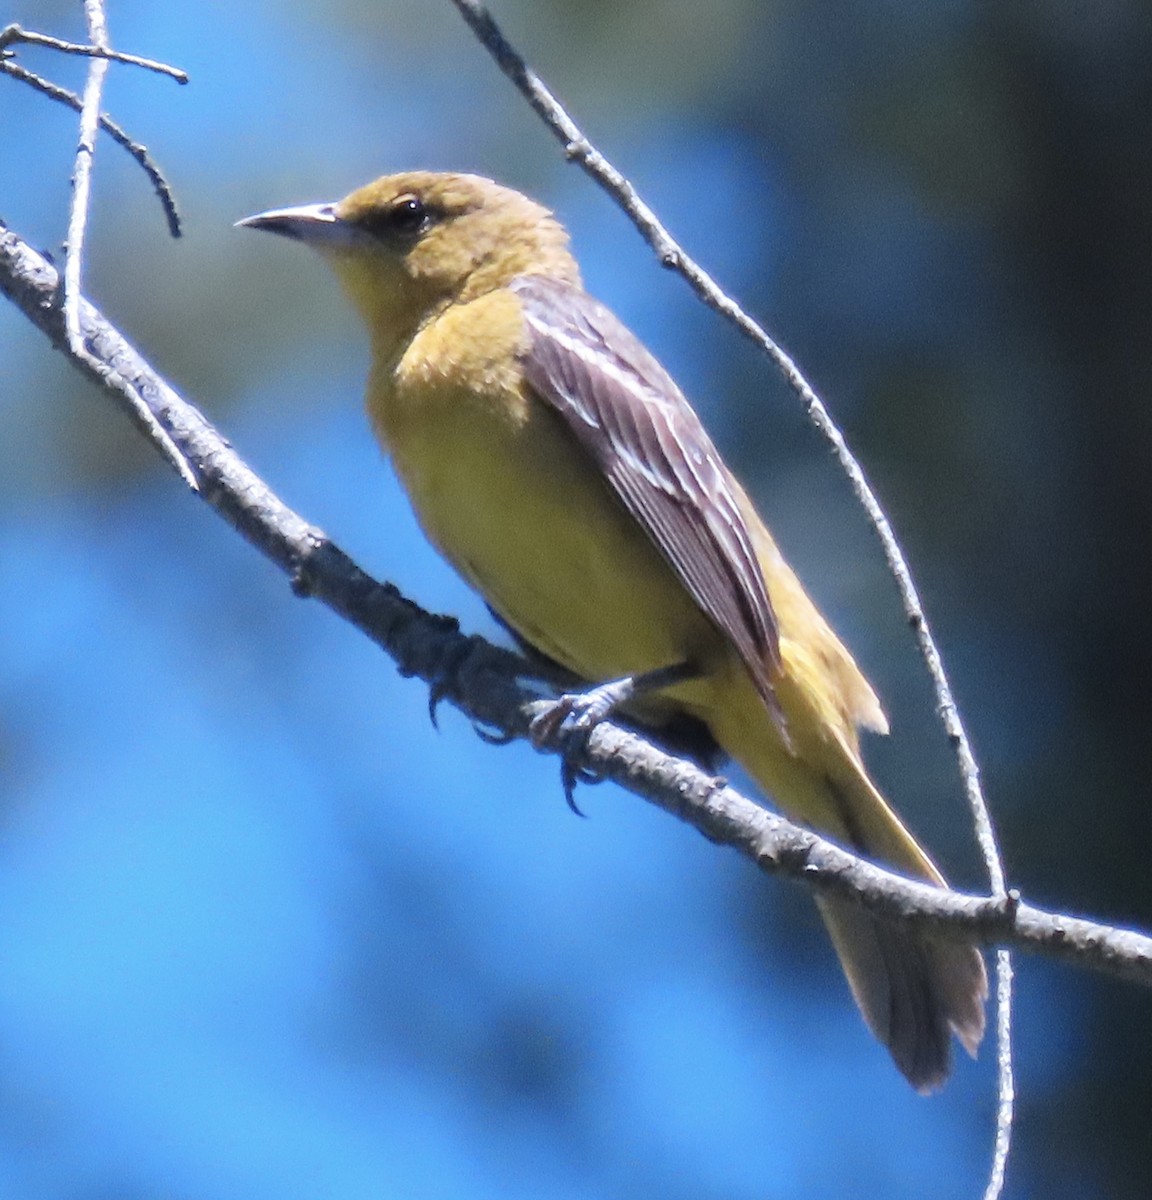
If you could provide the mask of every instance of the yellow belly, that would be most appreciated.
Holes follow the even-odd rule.
[[[513,629],[537,648],[588,681],[600,681],[663,667],[718,648],[723,642],[640,527],[613,494],[558,413],[522,385],[516,363],[524,326],[518,299],[510,292],[497,292],[449,310],[415,337],[398,364],[385,365],[378,359],[368,390],[369,413],[429,539]]]
[[[523,421],[492,419],[469,398],[422,412],[421,420],[391,445],[393,461],[427,536],[512,628],[537,648],[586,679],[598,681],[666,666],[708,649],[719,637],[642,530],[609,490],[561,420],[539,400]]]

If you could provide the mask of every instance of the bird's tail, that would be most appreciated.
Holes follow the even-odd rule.
[[[940,1087],[950,1073],[952,1033],[969,1053],[974,1056],[983,1036],[988,985],[983,957],[974,946],[911,934],[872,916],[853,905],[820,899],[818,903],[856,1000],[870,1029],[889,1049],[899,1069],[921,1093]],[[829,831],[846,839],[854,849],[903,873],[945,887],[943,876],[870,781],[857,755],[845,746],[839,779],[827,781],[834,798],[845,814],[843,831]]]
[[[817,902],[859,1008],[872,1032],[889,1050],[899,1069],[922,1094],[942,1086],[951,1069],[951,1034],[955,1034],[968,1053],[974,1055],[984,1034],[988,983],[983,959],[976,947],[914,935],[878,919],[850,903],[819,898]],[[842,810],[841,828],[826,830],[861,853],[909,875],[945,887],[942,875],[876,789],[853,754],[847,779],[825,781],[835,805]]]
[[[910,933],[877,919],[851,903],[820,898],[818,904],[856,1001],[870,1029],[889,1050],[899,1069],[919,1092],[927,1093],[941,1086],[951,1070],[951,1034],[973,1055],[983,1037],[988,986],[983,958],[976,947]],[[773,737],[765,738],[762,724],[757,737],[748,728],[714,729],[718,739],[789,816],[902,873],[944,887],[942,875],[871,782],[854,747],[833,733],[816,752],[792,756]]]
[[[850,904],[818,899],[819,907],[860,1010],[873,1033],[888,1048],[898,1068],[918,1091],[926,1094],[943,1085],[951,1070],[951,1033],[955,1034],[968,1052],[974,1055],[983,1035],[987,981],[982,958],[976,949],[958,944],[925,939],[899,931]]]

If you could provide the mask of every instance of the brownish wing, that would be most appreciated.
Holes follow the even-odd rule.
[[[612,490],[656,546],[701,609],[737,649],[763,699],[783,732],[784,723],[772,682],[780,666],[779,631],[759,563],[727,470],[695,412],[662,366],[608,309],[573,285],[546,276],[520,276],[510,285],[522,302],[529,337],[522,361],[531,388],[558,412],[599,467]]]

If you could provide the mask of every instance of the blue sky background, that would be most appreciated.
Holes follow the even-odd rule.
[[[608,1198],[968,1197],[979,1194],[990,1152],[995,1079],[989,1050],[931,1101],[914,1096],[861,1025],[808,900],[611,787],[582,791],[583,823],[564,808],[554,760],[482,744],[455,713],[430,728],[423,690],[324,609],[293,599],[283,579],[178,485],[104,399],[79,381],[16,312],[0,305],[0,1193],[15,1200],[270,1197]],[[1082,177],[1141,196],[1130,102],[1147,84],[1137,54],[1149,24],[1135,5],[1030,6],[1013,22],[970,0],[693,5],[647,0],[629,6],[509,3],[496,8],[512,36],[695,255],[780,334],[848,427],[907,541],[980,749],[1014,877],[1033,898],[1152,924],[1152,901],[1135,859],[1148,831],[1139,731],[1147,636],[1128,616],[1146,597],[1141,567],[1119,581],[1097,555],[1118,524],[1140,542],[1146,434],[1123,416],[1145,402],[1145,330],[1139,238],[1099,295],[1084,280],[1099,245],[1062,208],[1077,176],[1044,139],[1044,114],[1100,152]],[[278,205],[335,198],[377,174],[412,166],[480,170],[538,195],[570,225],[588,282],[670,366],[748,482],[797,568],[877,683],[897,732],[868,750],[886,789],[959,880],[978,886],[980,870],[929,692],[874,543],[829,460],[774,373],[658,266],[620,215],[561,155],[445,2],[160,5],[110,0],[114,44],[188,69],[189,87],[115,67],[105,105],[165,165],[183,207],[187,236],[171,243],[144,178],[110,141],[99,148],[87,292],[285,499],[382,579],[495,638],[487,612],[424,543],[361,415],[364,339],[320,265],[288,245],[231,228],[236,218]],[[1124,1126],[1152,1076],[1148,1000],[1130,990],[1022,960],[1018,1033],[1022,1119],[1010,1196],[1138,1196],[1143,1164]],[[58,247],[65,225],[75,121],[63,110],[0,78],[0,217],[38,246]],[[79,3],[11,0],[0,19],[80,38]],[[76,86],[76,64],[21,50],[26,64]],[[1100,401],[1116,445],[1080,425]],[[1095,821],[1106,794],[1115,804],[1106,835]]]

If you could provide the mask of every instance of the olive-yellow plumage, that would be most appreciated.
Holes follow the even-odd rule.
[[[366,397],[371,420],[429,538],[521,639],[594,684],[683,666],[679,681],[637,697],[632,710],[655,724],[681,714],[696,719],[789,815],[912,876],[943,884],[941,875],[871,783],[860,756],[857,727],[886,732],[885,716],[870,686],[784,562],[762,521],[671,380],[613,316],[584,294],[565,231],[548,212],[518,193],[476,176],[414,172],[379,179],[338,203],[265,213],[244,223],[298,238],[323,252],[367,325],[374,356]],[[973,1053],[983,1034],[987,981],[976,949],[901,933],[848,905],[821,901],[821,910],[865,1019],[916,1088],[930,1091],[948,1076],[951,1032]]]

